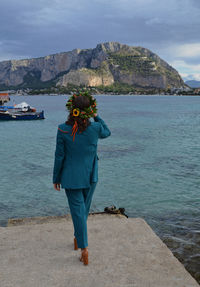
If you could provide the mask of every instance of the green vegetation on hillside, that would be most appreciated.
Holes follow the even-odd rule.
[[[154,61],[151,59],[147,57],[139,55],[130,55],[121,53],[117,53],[109,52],[108,55],[108,62],[113,65],[117,65],[121,68],[120,69],[128,72],[132,72],[142,74],[157,74],[157,70],[153,70]]]

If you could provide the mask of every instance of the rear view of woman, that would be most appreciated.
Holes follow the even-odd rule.
[[[53,179],[54,188],[59,191],[60,190],[60,186],[65,189],[66,196],[67,196],[74,228],[74,250],[81,248],[81,255],[80,260],[86,265],[88,265],[88,250],[87,221],[93,194],[98,180],[98,167],[97,144],[99,138],[105,138],[111,135],[111,133],[104,121],[97,115],[96,99],[94,98],[86,92],[79,94],[75,94],[70,97],[66,105],[69,111],[68,121],[58,126],[56,147],[54,164]],[[88,120],[93,117],[95,122]]]

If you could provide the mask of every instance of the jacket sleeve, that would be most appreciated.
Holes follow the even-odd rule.
[[[53,176],[53,183],[60,183],[61,181],[61,174],[63,166],[63,162],[65,157],[65,151],[64,140],[62,132],[58,129],[57,134],[56,144],[55,157],[54,163]]]
[[[111,135],[111,132],[103,120],[97,115],[98,116],[94,117],[94,121],[99,122],[100,124],[99,134],[99,138],[106,138]]]

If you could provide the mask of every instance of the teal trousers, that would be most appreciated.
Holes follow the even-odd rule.
[[[93,183],[91,183],[90,188],[76,189],[65,189],[65,192],[67,196],[71,215],[73,223],[74,229],[74,236],[76,237],[78,246],[80,248],[85,248],[88,246],[87,225],[87,220],[91,204],[92,198],[97,182]]]

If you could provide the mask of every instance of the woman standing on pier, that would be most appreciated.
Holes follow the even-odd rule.
[[[67,196],[74,228],[74,250],[81,248],[81,255],[80,260],[86,265],[88,265],[88,250],[87,221],[93,194],[98,180],[98,167],[97,144],[99,138],[105,138],[111,135],[111,133],[104,121],[97,115],[96,99],[94,98],[86,92],[79,94],[75,94],[70,97],[66,105],[69,111],[68,121],[58,126],[56,147],[54,164],[53,179],[54,188],[59,191],[60,190],[60,186],[65,189],[66,196]],[[89,118],[94,117],[94,122],[90,122]]]

